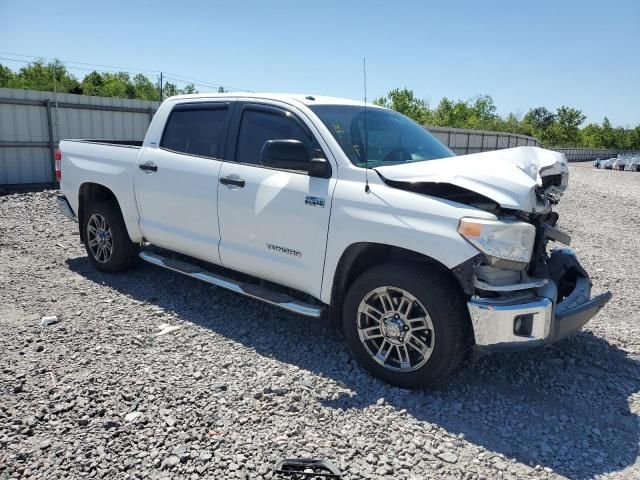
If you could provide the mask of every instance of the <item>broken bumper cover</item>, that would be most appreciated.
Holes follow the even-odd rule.
[[[64,195],[58,193],[56,200],[61,213],[71,220],[77,221],[76,215],[74,213],[68,201]]]
[[[598,313],[601,308],[611,299],[610,291],[590,299],[591,282],[584,276],[582,281],[578,281],[573,292],[565,299],[556,304],[557,286],[555,281],[550,279],[548,284],[536,290],[534,295],[520,299],[504,300],[497,298],[484,298],[474,297],[467,303],[473,327],[476,345],[479,350],[498,351],[522,350],[556,342],[576,332]],[[563,256],[569,256],[565,250]]]

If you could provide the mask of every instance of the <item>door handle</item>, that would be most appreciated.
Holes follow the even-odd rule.
[[[229,186],[235,186],[241,188],[245,187],[245,181],[244,179],[229,177],[220,177],[219,182],[224,185]]]
[[[156,172],[158,168],[157,165],[156,165],[152,163],[147,163],[143,164],[140,164],[138,165],[140,169],[146,172]]]

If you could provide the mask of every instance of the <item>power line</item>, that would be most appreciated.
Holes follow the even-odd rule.
[[[194,83],[196,85],[211,87],[211,88],[218,87],[223,87],[235,90],[246,91],[251,91],[246,89],[229,85],[210,82],[205,81],[176,74],[169,72],[163,72],[167,75],[177,80],[185,81]]]
[[[163,75],[167,76],[179,82],[188,83],[208,88],[216,88],[221,87],[234,90],[245,91],[250,91],[250,90],[214,82],[210,82],[160,70],[144,69],[140,69],[89,63],[85,62],[77,62],[59,58],[51,58],[47,57],[22,54],[12,52],[0,51],[0,54],[9,55],[34,59],[40,59],[48,61],[54,60],[58,60],[64,63],[69,70],[92,71],[96,69],[78,67],[72,66],[67,66],[66,64],[75,64],[96,67],[102,67],[116,70],[109,73],[117,73],[120,71],[131,70],[141,72],[149,72],[157,74],[163,73]],[[3,60],[25,63],[32,63],[29,61],[0,57]]]
[[[83,65],[97,67],[103,67],[112,69],[123,70],[130,70],[143,72],[156,73],[160,73],[160,70],[144,69],[129,67],[116,66],[90,63],[73,61],[59,58],[55,58],[40,56],[36,56],[16,53],[12,52],[0,51],[0,54],[9,55],[28,58],[37,59],[41,59],[50,61],[53,60],[59,60],[62,62],[66,63]]]
[[[69,65],[64,65],[67,70],[71,71],[75,71],[92,72],[97,70],[94,68],[88,68],[80,67]],[[25,64],[29,64],[33,62],[26,60],[15,59],[4,57],[0,57],[0,60],[3,60],[13,62],[17,62]],[[115,70],[99,69],[103,73],[122,73],[122,70]],[[127,71],[123,73],[128,73]]]

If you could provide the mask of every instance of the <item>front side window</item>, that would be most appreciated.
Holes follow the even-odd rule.
[[[285,111],[281,114],[260,110],[252,110],[248,109],[243,112],[237,143],[235,159],[239,163],[259,164],[263,146],[269,140],[278,140],[291,139],[300,141],[309,148],[312,142],[312,135],[289,113]]]
[[[329,130],[351,162],[358,167],[372,167],[414,162],[451,157],[456,155],[440,142],[423,127],[405,116],[393,111],[374,107],[365,109],[361,106],[339,105],[318,105],[310,107]]]
[[[176,109],[170,115],[160,145],[163,148],[177,152],[214,158],[218,156],[218,150],[220,143],[221,135],[227,113],[227,107],[219,108],[212,108]]]

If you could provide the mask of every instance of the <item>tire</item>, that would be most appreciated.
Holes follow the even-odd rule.
[[[343,328],[346,340],[354,356],[365,369],[377,378],[399,387],[412,389],[425,387],[443,381],[459,366],[471,342],[472,336],[469,315],[464,298],[459,286],[451,279],[435,268],[426,267],[420,270],[407,265],[390,263],[374,267],[363,274],[353,283],[348,292],[343,305]],[[381,317],[372,308],[384,313],[383,307],[393,304],[393,308],[386,308],[387,313]],[[389,354],[384,365],[380,363],[385,354]],[[383,301],[385,288],[389,297]],[[385,326],[376,330],[376,324]],[[360,313],[366,309],[370,314]],[[412,296],[415,301],[410,306]],[[425,320],[417,320],[421,315]],[[384,319],[377,322],[375,318]],[[427,315],[422,314],[423,309]]]
[[[138,247],[130,240],[121,212],[114,202],[104,201],[91,202],[86,208],[83,217],[83,228],[85,248],[90,261],[97,270],[112,273],[123,271],[133,266],[137,262]],[[110,251],[105,252],[110,247]]]

